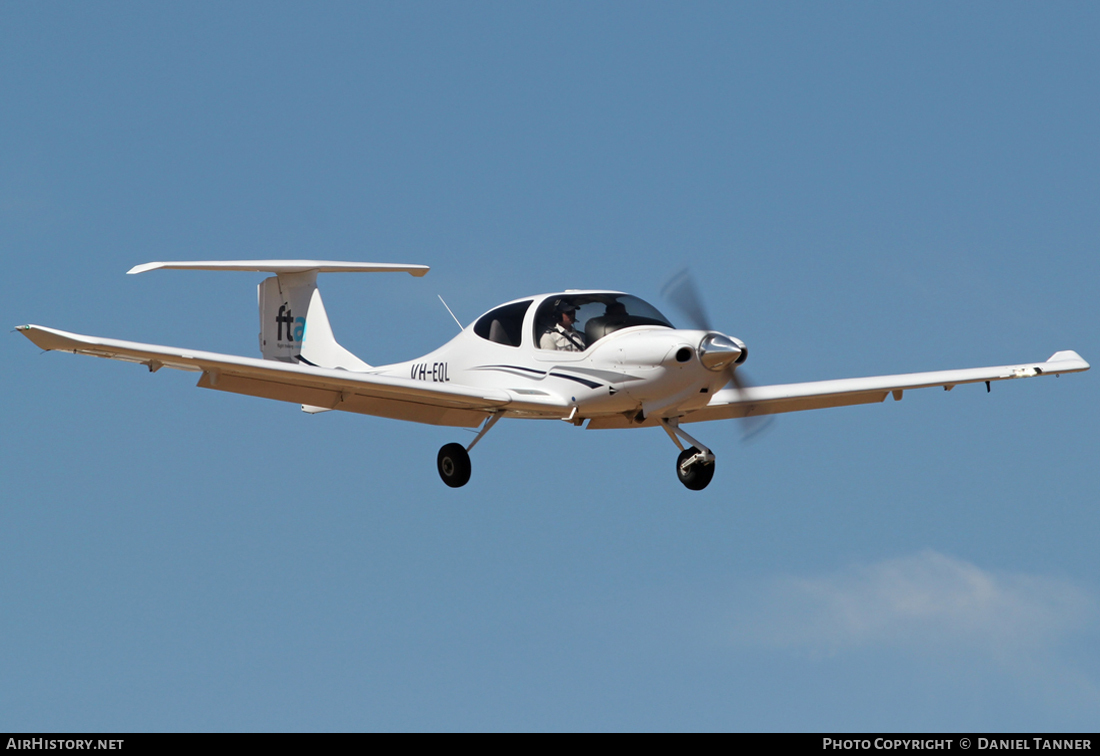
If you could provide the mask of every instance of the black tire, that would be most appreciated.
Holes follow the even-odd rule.
[[[682,468],[683,462],[698,453],[699,449],[692,447],[681,452],[678,456],[676,464],[676,472],[681,483],[690,490],[704,490],[713,478],[715,467],[714,462],[707,463],[697,462],[693,464],[684,472]]]
[[[441,448],[437,456],[437,467],[440,477],[447,486],[457,488],[464,486],[470,480],[472,469],[470,458],[466,450],[460,443],[448,443]]]

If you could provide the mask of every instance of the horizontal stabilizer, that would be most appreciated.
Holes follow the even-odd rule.
[[[326,272],[406,272],[418,277],[425,275],[430,270],[429,266],[388,263],[350,262],[313,260],[237,260],[229,261],[154,262],[138,265],[129,270],[127,274],[136,274],[159,269],[226,271],[245,271],[279,273],[297,273],[309,271]]]
[[[335,339],[316,284],[317,274],[324,272],[406,272],[419,278],[429,271],[429,266],[408,264],[314,260],[230,260],[226,261],[192,261],[150,262],[133,267],[127,274],[136,274],[158,269],[263,272],[277,274],[263,281],[258,288],[260,324],[260,348],[265,359],[289,362],[304,362],[315,367],[340,368],[356,371],[370,370],[370,366],[339,344]]]

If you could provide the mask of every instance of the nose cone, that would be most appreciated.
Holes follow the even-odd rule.
[[[738,363],[744,352],[744,346],[724,334],[712,333],[704,337],[700,343],[698,351],[701,364],[708,369],[717,372],[721,371],[733,364]]]

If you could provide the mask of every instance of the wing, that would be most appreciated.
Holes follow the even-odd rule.
[[[146,365],[152,373],[163,367],[203,373],[197,385],[201,387],[307,405],[315,409],[334,409],[439,425],[475,427],[495,412],[534,417],[563,417],[569,408],[561,396],[521,394],[504,389],[483,388],[445,383],[430,383],[400,378],[183,349],[86,336],[34,325],[23,325],[16,329],[42,349],[65,351]]]
[[[1006,366],[917,373],[779,385],[726,389],[716,392],[707,406],[682,418],[680,422],[696,422],[880,402],[892,393],[897,401],[905,390],[938,387],[950,390],[959,384],[989,382],[1046,375],[1086,371],[1091,366],[1074,351],[1059,351],[1045,362]]]

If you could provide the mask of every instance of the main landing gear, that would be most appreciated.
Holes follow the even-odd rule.
[[[460,443],[450,443],[443,446],[439,451],[437,457],[437,467],[441,478],[447,486],[454,488],[462,487],[469,481],[472,470],[470,457],[466,449]]]
[[[437,457],[437,467],[440,477],[447,486],[457,488],[464,486],[469,480],[471,476],[472,468],[469,452],[504,414],[498,411],[488,418],[475,438],[468,446],[464,447],[458,443],[450,443],[443,446],[439,451]]]
[[[660,420],[662,427],[681,451],[676,461],[676,472],[681,483],[690,490],[703,490],[712,480],[715,469],[715,456],[708,448],[679,428],[678,419]],[[680,440],[682,438],[693,446],[685,449]]]

